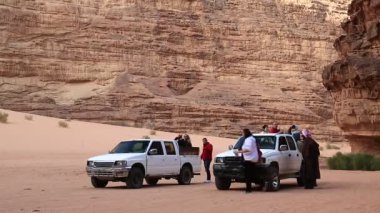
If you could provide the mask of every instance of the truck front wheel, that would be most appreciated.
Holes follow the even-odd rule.
[[[141,188],[143,184],[144,177],[144,173],[143,172],[140,168],[134,167],[133,167],[130,172],[127,178],[126,184],[127,182],[127,187],[133,189]]]
[[[178,180],[178,184],[183,185],[189,185],[191,181],[192,177],[192,171],[190,167],[189,166],[185,166],[181,169]]]
[[[263,191],[278,191],[280,187],[280,181],[278,169],[275,167],[271,167],[273,166],[269,167],[269,175],[268,179],[264,182]]]
[[[104,188],[108,183],[108,181],[106,180],[101,180],[95,177],[91,177],[91,182],[93,186],[93,187],[98,188]]]
[[[230,188],[231,184],[231,179],[227,178],[217,177],[215,177],[215,184],[218,190],[228,190]]]

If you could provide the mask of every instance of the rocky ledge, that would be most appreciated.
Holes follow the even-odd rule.
[[[8,109],[52,116],[121,125],[152,128],[165,131],[192,132],[223,136],[237,137],[240,128],[248,127],[257,132],[262,125],[277,121],[285,131],[292,123],[311,128],[318,141],[344,142],[341,131],[334,122],[329,93],[323,88],[321,76],[322,68],[338,56],[332,45],[340,30],[337,26],[345,17],[349,0],[191,0],[111,0],[64,0],[30,0],[26,1],[0,0],[0,108]]]
[[[322,75],[324,85],[331,94],[333,98],[334,106],[334,118],[340,128],[344,131],[344,135],[350,141],[353,152],[363,152],[375,154],[380,154],[380,47],[380,0],[354,0],[349,7],[348,14],[350,18],[342,23],[342,27],[345,33],[335,41],[334,46],[340,55],[340,60],[326,67]]]

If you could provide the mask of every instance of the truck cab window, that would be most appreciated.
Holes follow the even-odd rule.
[[[286,138],[289,145],[290,150],[296,150],[296,146],[292,137],[287,136]]]
[[[288,148],[288,145],[286,141],[285,137],[281,136],[279,139],[279,147],[282,145],[286,145]]]
[[[163,154],[163,149],[161,143],[162,142],[156,141],[154,142],[153,142],[149,150],[156,149],[157,149],[158,153],[157,155],[163,155],[164,153]]]
[[[165,147],[167,155],[176,155],[175,147],[174,146],[173,142],[164,142]]]

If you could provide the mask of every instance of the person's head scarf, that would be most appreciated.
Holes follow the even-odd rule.
[[[307,129],[303,129],[302,131],[302,135],[307,138],[310,138],[311,136],[311,132]]]

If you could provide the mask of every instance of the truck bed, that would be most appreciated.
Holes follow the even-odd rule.
[[[195,155],[199,156],[200,148],[198,147],[180,147],[179,150],[179,155]]]

